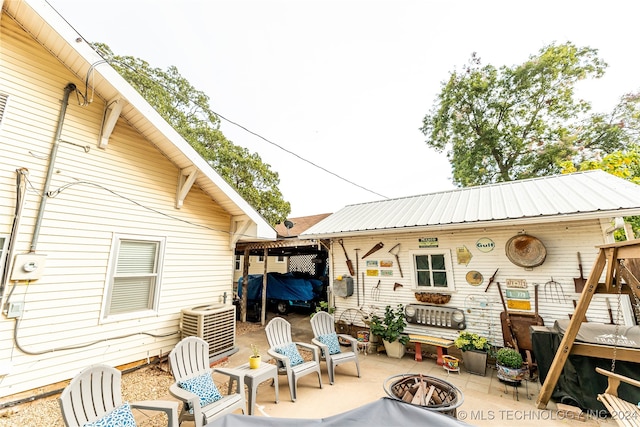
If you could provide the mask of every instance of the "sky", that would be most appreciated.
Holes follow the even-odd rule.
[[[474,0],[151,0],[47,0],[87,41],[107,43],[115,54],[138,57],[161,69],[174,66],[195,88],[209,95],[211,110],[243,127],[222,119],[221,130],[229,140],[258,154],[280,177],[280,189],[292,208],[290,218],[332,212],[352,204],[430,193],[452,189],[451,168],[445,154],[429,149],[420,130],[424,116],[430,112],[444,81],[476,52],[484,64],[513,66],[522,63],[548,44],[568,42],[597,49],[600,56],[609,66],[603,79],[581,82],[577,94],[592,103],[595,112],[610,112],[623,94],[639,90],[640,57],[637,53],[637,19],[640,3],[620,0],[575,2],[566,0],[510,1]],[[278,144],[295,155],[274,146]]]

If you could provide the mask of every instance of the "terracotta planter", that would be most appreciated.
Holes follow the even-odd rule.
[[[471,350],[466,351],[462,351],[462,357],[464,366],[466,371],[472,374],[483,376],[487,375],[486,374],[487,356],[487,352]]]
[[[393,342],[389,342],[385,340],[383,340],[384,345],[386,353],[388,357],[397,358],[399,359],[403,357],[406,351],[406,346],[397,340]]]

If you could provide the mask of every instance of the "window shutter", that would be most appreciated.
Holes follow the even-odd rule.
[[[9,96],[5,94],[1,93],[0,94],[0,126],[2,125],[3,119],[7,105]]]

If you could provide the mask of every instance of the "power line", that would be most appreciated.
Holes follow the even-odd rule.
[[[357,183],[305,158],[294,152],[280,145],[236,122],[220,114],[215,111],[211,110],[216,116],[254,136],[299,159],[318,169],[335,177],[349,184],[380,197],[388,200],[388,197]],[[149,79],[153,80],[153,78],[132,67],[127,64],[118,61],[114,61],[140,75]],[[92,64],[87,73],[85,81],[86,91],[88,92],[89,73],[101,62],[100,60],[97,64]],[[87,40],[50,4],[51,8],[55,10],[58,14],[82,39]],[[99,51],[97,47],[89,43],[96,52],[102,57],[105,62],[110,63],[109,59],[105,58],[107,55],[103,52]],[[173,93],[172,89],[160,84],[168,92]],[[87,97],[88,93],[84,95]]]

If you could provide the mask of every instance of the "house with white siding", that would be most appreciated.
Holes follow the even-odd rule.
[[[89,364],[104,363],[113,366],[131,365],[166,355],[180,338],[180,317],[183,309],[208,304],[232,307],[235,249],[238,242],[275,240],[276,231],[194,151],[188,143],[60,16],[43,0],[14,0],[1,2],[0,24],[0,278],[0,403],[52,390],[51,385],[67,381]]]
[[[536,305],[545,325],[552,326],[556,319],[568,319],[579,296],[574,279],[580,277],[579,264],[583,266],[584,278],[588,277],[600,245],[613,241],[613,230],[622,229],[633,239],[631,227],[623,222],[622,217],[640,215],[640,186],[601,171],[592,171],[473,187],[347,206],[302,233],[300,238],[331,239],[330,262],[335,315],[338,322],[362,326],[371,314],[383,315],[385,306],[401,304],[411,307],[415,315],[404,332],[454,340],[461,329],[481,334],[498,346],[504,345],[501,315],[506,304],[509,312],[535,315]],[[597,295],[587,314],[588,321],[609,323],[606,295]],[[631,302],[623,295],[621,308],[624,320],[627,324],[635,323]],[[345,275],[353,280],[353,293],[345,292]],[[357,272],[349,274],[345,252]],[[438,313],[440,308],[449,314],[430,318],[428,313]],[[434,297],[440,304],[418,301]],[[505,300],[503,305],[497,282]]]

